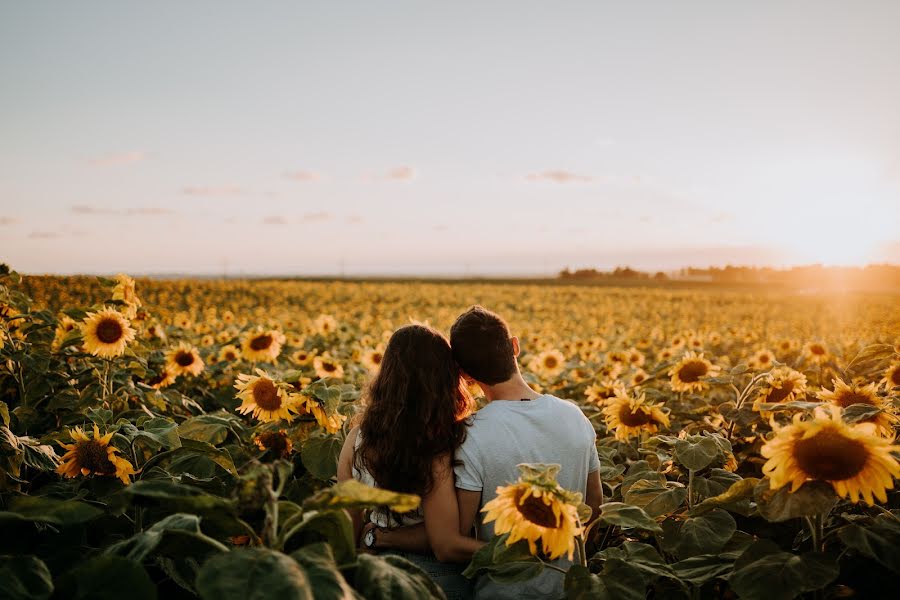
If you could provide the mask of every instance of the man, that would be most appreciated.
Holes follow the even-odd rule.
[[[548,394],[539,394],[530,388],[521,375],[517,361],[520,350],[518,337],[511,336],[506,322],[495,313],[476,305],[458,317],[450,332],[450,341],[454,357],[464,373],[480,385],[488,404],[474,415],[465,441],[457,453],[458,466],[454,467],[461,529],[469,532],[474,524],[479,539],[488,541],[494,534],[494,522],[483,524],[481,508],[496,496],[496,488],[515,482],[519,474],[518,463],[556,463],[562,465],[557,480],[564,488],[582,493],[586,502],[596,513],[602,496],[599,472],[599,461],[595,444],[596,434],[590,422],[575,404]],[[499,585],[483,575],[475,582],[475,597],[496,599],[555,598],[563,595],[563,574],[546,568],[542,574],[525,582]],[[561,558],[556,564],[564,568],[572,563]]]

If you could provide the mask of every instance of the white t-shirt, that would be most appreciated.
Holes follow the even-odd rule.
[[[585,494],[587,475],[600,468],[595,442],[596,433],[591,423],[576,404],[547,394],[529,401],[494,400],[475,414],[465,440],[455,457],[463,463],[455,467],[456,488],[482,492],[481,507],[496,497],[496,488],[514,483],[519,477],[518,463],[555,463],[561,465],[557,480],[562,487]],[[522,583],[507,585],[494,584],[485,576],[476,581],[476,597],[491,598],[540,598],[562,596],[562,574],[546,568],[541,576]],[[483,513],[479,512],[476,525],[479,539],[489,540],[494,534],[494,522],[482,523]],[[564,559],[560,559],[560,565],[572,564]]]

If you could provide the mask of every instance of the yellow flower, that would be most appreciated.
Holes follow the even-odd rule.
[[[166,355],[166,369],[176,377],[184,375],[196,376],[204,370],[204,363],[199,354],[198,350],[191,345],[181,341],[178,346],[170,350]]]
[[[809,342],[804,346],[803,353],[805,358],[814,364],[822,364],[828,360],[829,354],[825,346],[818,342]]]
[[[336,320],[332,315],[322,314],[316,318],[313,324],[314,330],[319,334],[325,336],[332,334],[337,330],[338,325]]]
[[[612,398],[616,396],[620,393],[624,396],[625,392],[624,385],[620,382],[614,379],[604,379],[598,384],[594,384],[588,387],[585,391],[585,395],[588,401],[603,407]]]
[[[890,411],[890,407],[877,395],[875,382],[867,385],[848,384],[840,379],[832,379],[833,391],[824,390],[818,393],[818,399],[846,408],[854,404],[864,404],[880,408],[883,411],[865,420],[874,424],[881,435],[892,437],[894,433],[894,424],[896,419]]]
[[[659,406],[647,403],[644,393],[637,397],[630,397],[620,390],[616,396],[609,400],[602,412],[605,416],[607,429],[611,431],[615,428],[615,439],[623,441],[631,437],[640,435],[643,430],[652,433],[657,432],[660,425],[668,427],[670,423],[668,416],[663,412]]]
[[[244,336],[241,346],[241,354],[244,359],[251,362],[265,362],[274,363],[281,351],[281,348],[285,340],[285,335],[275,329],[271,329],[267,331],[261,331],[249,332]]]
[[[240,352],[238,348],[231,344],[229,344],[222,347],[219,352],[218,357],[218,362],[235,362],[241,358]]]
[[[507,545],[511,545],[522,539],[527,540],[531,553],[536,554],[538,550],[536,542],[540,541],[542,550],[552,560],[565,554],[570,560],[573,556],[576,536],[582,535],[584,528],[578,517],[578,507],[582,496],[564,490],[556,482],[555,477],[560,465],[549,465],[550,469],[541,475],[526,469],[530,465],[519,465],[523,472],[517,483],[496,488],[497,496],[483,507],[485,523],[495,521],[494,530],[497,535],[508,533]]]
[[[767,373],[752,407],[753,411],[760,411],[759,405],[763,403],[784,403],[793,401],[805,394],[807,383],[806,376],[795,370],[785,366],[780,366]],[[764,411],[763,416],[770,414]]]
[[[291,454],[293,447],[292,441],[283,429],[278,431],[267,431],[255,436],[253,440],[256,446],[262,451],[271,451],[276,456],[280,458],[286,458]]]
[[[98,427],[95,423],[93,429],[93,438],[89,437],[80,427],[75,427],[68,432],[73,440],[74,444],[59,444],[67,450],[55,472],[69,478],[73,478],[79,475],[86,476],[90,474],[112,476],[117,476],[124,484],[130,484],[129,476],[135,474],[134,468],[130,462],[117,454],[119,450],[109,443],[114,433],[110,432],[101,437]]]
[[[239,374],[234,386],[238,390],[237,397],[241,399],[242,403],[236,410],[242,414],[249,414],[263,422],[269,422],[284,419],[289,422],[293,420],[294,414],[298,412],[298,400],[294,394],[290,394],[282,385],[278,384],[264,371],[256,368],[256,376],[244,374]]]
[[[702,353],[687,352],[676,365],[667,372],[671,377],[671,387],[674,392],[698,392],[708,388],[708,383],[703,379],[716,376],[721,369],[704,358]]]
[[[565,356],[558,350],[554,349],[550,349],[542,352],[535,356],[531,361],[530,366],[534,371],[547,377],[554,377],[560,374],[565,369]]]
[[[170,385],[176,381],[176,377],[169,369],[167,365],[163,365],[159,374],[146,381],[146,384],[155,389],[161,389]]]
[[[772,367],[775,356],[768,350],[764,349],[759,351],[749,358],[747,365],[751,368],[757,370],[765,370]]]
[[[302,366],[309,365],[313,360],[316,354],[316,351],[309,351],[300,349],[291,354],[291,360],[296,364]]]
[[[129,318],[133,318],[137,315],[137,310],[143,304],[136,294],[135,289],[135,281],[129,276],[125,274],[118,274],[114,279],[118,282],[113,289],[112,299],[121,301],[125,303],[123,314]]]
[[[120,313],[111,308],[106,308],[100,311],[87,314],[81,325],[82,336],[84,341],[83,347],[90,354],[104,358],[112,358],[123,355],[127,344],[135,339],[135,331],[131,328],[127,319]]]
[[[315,418],[319,425],[325,429],[327,433],[335,433],[340,430],[347,418],[346,415],[336,412],[328,412],[323,404],[314,399],[306,398],[307,402],[306,408]]]
[[[54,350],[59,348],[62,342],[68,333],[78,327],[78,323],[68,315],[62,314],[59,317],[54,339],[52,346]]]
[[[832,405],[830,417],[825,410],[817,408],[813,420],[803,421],[800,414],[794,415],[792,424],[781,428],[775,427],[776,433],[761,449],[762,456],[769,459],[763,467],[763,472],[770,480],[770,488],[775,490],[791,483],[790,492],[794,492],[809,480],[829,481],[837,494],[858,504],[861,496],[868,504],[874,504],[874,497],[881,502],[887,502],[886,490],[893,488],[893,478],[900,476],[900,465],[890,452],[900,450],[888,440],[875,434],[875,424],[867,423],[850,426],[842,421],[840,407]]]
[[[374,349],[368,349],[362,354],[361,361],[364,366],[372,373],[377,372],[383,359],[383,349],[379,348]]]
[[[316,374],[320,378],[342,378],[344,373],[343,367],[333,359],[327,355],[314,357],[313,364]]]
[[[900,362],[896,362],[891,365],[888,368],[885,372],[884,376],[881,381],[885,386],[887,390],[891,390],[892,388],[900,386]]]

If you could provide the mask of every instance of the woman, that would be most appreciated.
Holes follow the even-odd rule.
[[[454,455],[466,436],[466,418],[472,411],[473,403],[451,353],[450,342],[439,332],[425,325],[406,325],[393,333],[385,350],[379,372],[369,387],[360,425],[349,432],[339,459],[338,481],[354,478],[379,488],[420,495],[423,503],[416,512],[399,515],[383,510],[372,511],[364,525],[361,512],[354,515],[355,530],[360,544],[373,551],[387,551],[404,556],[427,571],[450,599],[471,597],[471,583],[460,574],[471,555],[484,544],[460,532],[453,473]]]

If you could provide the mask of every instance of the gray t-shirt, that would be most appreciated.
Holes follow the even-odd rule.
[[[496,497],[496,488],[516,482],[519,476],[518,463],[555,463],[562,465],[557,480],[562,487],[585,494],[587,475],[600,467],[595,443],[596,431],[577,405],[546,393],[531,401],[499,400],[491,402],[475,414],[465,441],[457,451],[456,458],[463,463],[455,467],[456,488],[482,492],[481,507]],[[563,575],[547,568],[539,577],[517,584],[496,584],[483,575],[476,582],[476,598],[517,599],[562,597]],[[494,536],[494,522],[483,523],[479,512],[477,523],[478,538],[486,540]],[[563,557],[556,563],[563,567],[572,563]]]

